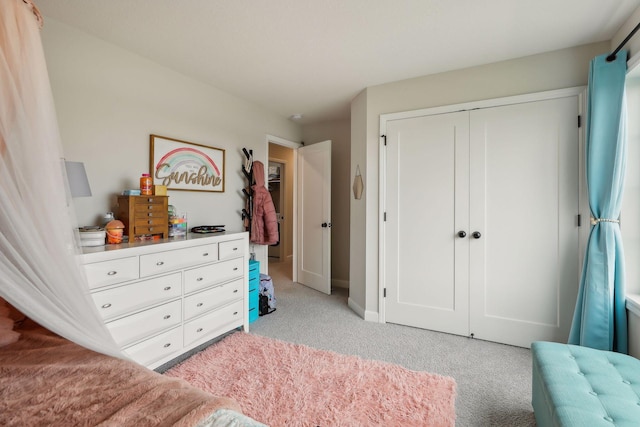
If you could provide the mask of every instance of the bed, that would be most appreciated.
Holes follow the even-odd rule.
[[[135,363],[111,357],[89,350],[59,336],[27,319],[14,326],[14,321],[7,322],[8,317],[0,315],[0,426],[29,426],[36,425],[59,426],[212,426],[219,427],[260,426],[264,425],[243,415],[237,402],[228,398],[214,396],[179,379],[166,377]]]

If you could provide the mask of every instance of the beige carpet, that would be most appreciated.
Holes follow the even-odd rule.
[[[236,332],[166,372],[165,375],[182,378],[196,386],[217,395],[228,396],[238,401],[246,415],[272,426],[451,426],[455,426],[455,409],[456,383],[452,378],[424,372],[412,371],[397,365],[325,351],[241,332]]]

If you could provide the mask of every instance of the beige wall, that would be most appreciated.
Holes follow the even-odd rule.
[[[349,288],[350,206],[350,182],[351,124],[349,120],[341,120],[303,126],[303,140],[307,145],[328,140],[332,141],[331,171],[332,175],[331,182],[331,221],[332,225],[331,232],[331,266],[332,286]]]
[[[354,296],[360,303],[364,289],[364,318],[375,321],[378,314],[378,250],[378,220],[379,202],[378,195],[379,119],[381,114],[462,103],[556,89],[586,85],[588,78],[589,61],[596,55],[607,52],[611,43],[603,42],[465,69],[416,78],[367,88],[365,93],[357,97],[352,104],[352,158],[366,159],[366,165],[359,165],[365,176],[364,213],[352,210],[352,221],[365,221],[365,226],[351,232],[351,246],[365,249],[361,252],[351,250],[351,266],[358,274],[351,274],[351,288]],[[365,270],[363,275],[360,271],[363,265]],[[353,161],[351,173],[355,172]],[[362,117],[364,108],[366,119]]]
[[[226,185],[224,193],[169,191],[170,203],[188,214],[189,226],[209,224],[224,224],[230,230],[242,230],[240,211],[244,205],[241,190],[246,183],[240,170],[244,157],[240,148],[253,149],[255,158],[266,163],[265,135],[269,134],[292,140],[301,140],[300,126],[263,108],[173,71],[120,48],[62,24],[47,17],[42,37],[58,117],[65,156],[69,160],[85,162],[93,197],[75,199],[78,220],[81,225],[96,224],[105,212],[113,210],[115,195],[127,188],[138,188],[140,174],[149,170],[149,134],[155,134],[226,149]],[[264,257],[267,247],[256,247],[259,259]]]
[[[269,146],[269,160],[285,163],[284,174],[284,187],[280,190],[285,192],[283,211],[280,213],[284,216],[284,220],[280,230],[281,234],[280,238],[282,246],[282,257],[292,257],[293,253],[293,220],[294,216],[293,209],[294,167],[294,150],[283,146],[271,143]]]

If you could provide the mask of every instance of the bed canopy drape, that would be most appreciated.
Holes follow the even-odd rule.
[[[627,142],[626,135],[626,108],[624,99],[627,52],[616,55],[602,55],[591,60],[588,89],[586,140],[586,174],[592,226],[586,250],[578,296],[569,338],[569,343],[605,350],[612,350],[627,354],[627,325],[625,303],[625,276],[624,255],[619,220],[621,211],[626,161]]]
[[[101,319],[89,294],[85,276],[77,258],[78,251],[75,215],[64,168],[62,148],[40,34],[41,16],[31,0],[0,0],[0,296],[30,318],[62,336],[88,348],[111,355],[123,357]]]

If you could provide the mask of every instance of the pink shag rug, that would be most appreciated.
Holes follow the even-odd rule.
[[[236,332],[167,371],[165,375],[184,379],[193,385],[210,392],[214,395],[230,397],[239,402],[244,413],[254,419],[272,426],[455,426],[455,412],[456,383],[453,378],[422,372],[409,370],[398,365],[325,351],[241,332]]]

